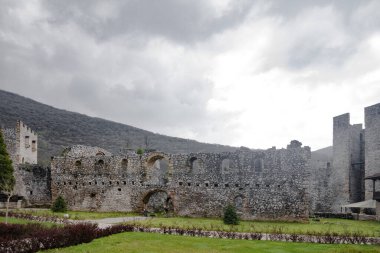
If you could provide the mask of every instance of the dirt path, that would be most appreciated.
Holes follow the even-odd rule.
[[[75,223],[90,222],[88,223],[98,224],[98,227],[101,228],[106,228],[113,225],[120,223],[134,221],[149,219],[152,219],[148,217],[138,216],[134,216],[132,217],[122,217],[108,218],[92,220],[71,220],[71,222]]]

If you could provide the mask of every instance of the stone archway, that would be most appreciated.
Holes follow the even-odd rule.
[[[142,201],[143,201],[143,206],[145,211],[152,213],[173,213],[174,211],[174,206],[172,197],[164,190],[157,189],[159,190],[154,190],[147,193],[144,197]]]
[[[165,186],[171,179],[172,174],[173,170],[173,166],[171,161],[168,156],[162,153],[155,152],[155,153],[150,154],[145,163],[143,176],[142,180],[148,185]]]

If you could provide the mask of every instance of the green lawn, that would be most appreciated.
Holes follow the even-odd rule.
[[[282,242],[233,240],[223,239],[203,238],[157,234],[153,233],[123,233],[97,239],[90,243],[66,248],[42,251],[48,253],[58,252],[63,253],[101,253],[105,252],[112,253],[143,253],[161,253],[212,253],[227,252],[242,253],[246,252],[275,253],[312,253],[316,252],[335,253],[380,253],[380,246],[356,245],[336,245]]]
[[[261,232],[268,233],[279,232],[283,233],[314,234],[318,233],[335,232],[342,234],[346,232],[358,232],[363,235],[380,237],[380,222],[372,221],[362,221],[339,219],[322,219],[319,221],[314,221],[310,220],[308,223],[294,222],[266,221],[242,221],[238,226],[232,226],[224,225],[220,219],[198,218],[189,218],[175,217],[173,218],[153,218],[148,220],[136,221],[134,223],[152,227],[172,226],[170,227],[210,230],[239,231],[237,232]]]
[[[139,214],[128,212],[99,212],[77,211],[68,211],[64,213],[53,212],[49,209],[19,209],[17,210],[15,209],[11,211],[17,213],[26,213],[31,214],[37,216],[54,216],[63,217],[65,213],[69,214],[69,218],[72,219],[78,220],[91,219],[100,219],[114,217],[116,217],[137,216]]]

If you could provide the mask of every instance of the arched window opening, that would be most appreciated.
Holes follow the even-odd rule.
[[[221,167],[222,173],[225,173],[229,171],[230,169],[231,164],[230,159],[223,159],[221,163]]]
[[[122,158],[121,165],[123,169],[127,169],[128,165],[128,160],[124,158],[123,160]]]
[[[32,143],[32,152],[35,152],[37,150],[36,145],[36,140],[33,140]]]
[[[80,166],[82,165],[80,160],[78,160],[75,162],[75,166],[78,168],[82,167]]]
[[[194,168],[198,163],[197,162],[197,158],[195,157],[191,157],[189,160],[191,170],[195,169]]]
[[[242,212],[243,208],[243,197],[239,195],[240,196],[236,196],[234,200],[234,205],[236,209],[236,211],[241,212]]]
[[[196,158],[198,157],[192,156],[194,157],[190,157],[189,161],[188,159],[189,172],[195,174],[200,174],[204,173],[204,165],[202,159]]]
[[[256,159],[254,162],[254,167],[256,172],[262,172],[263,167],[263,163],[262,159]]]
[[[165,185],[168,183],[169,173],[169,162],[167,158],[163,156],[159,155],[152,157],[148,160],[147,164],[146,173],[144,173],[143,181],[151,185]]]
[[[96,164],[98,166],[103,166],[104,164],[104,160],[101,159],[97,161]]]

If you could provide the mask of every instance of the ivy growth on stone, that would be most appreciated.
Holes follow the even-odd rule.
[[[136,151],[136,152],[138,155],[142,155],[144,153],[144,149],[140,148],[139,147]]]

